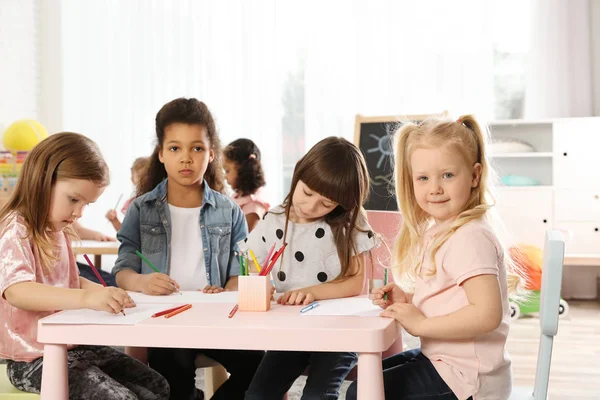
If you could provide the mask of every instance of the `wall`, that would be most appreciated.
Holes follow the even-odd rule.
[[[590,10],[591,42],[592,73],[592,80],[593,106],[594,116],[600,116],[600,1],[590,1]]]

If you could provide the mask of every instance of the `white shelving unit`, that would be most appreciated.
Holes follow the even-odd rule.
[[[600,167],[600,118],[576,118],[539,121],[500,121],[489,124],[492,139],[517,139],[531,144],[535,152],[490,154],[492,163],[499,175],[517,175],[535,179],[540,184],[533,186],[500,186],[497,191],[497,208],[509,234],[513,240],[542,247],[546,229],[561,229],[567,234],[566,259],[573,255],[589,264],[600,266]],[[593,270],[594,276],[588,280],[590,296],[596,297],[596,283],[597,271]]]

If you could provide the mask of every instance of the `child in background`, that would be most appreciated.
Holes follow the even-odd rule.
[[[375,246],[375,238],[366,220],[363,205],[369,193],[369,182],[368,173],[363,155],[357,147],[343,138],[329,137],[319,142],[296,164],[289,193],[283,204],[268,212],[248,237],[247,245],[256,255],[262,264],[274,242],[279,249],[286,241],[288,245],[273,270],[275,290],[284,293],[278,300],[279,304],[304,305],[319,300],[356,296],[362,292],[364,277],[364,254]],[[246,400],[263,399],[281,399],[298,377],[308,368],[308,376],[302,399],[338,398],[340,385],[357,361],[357,353],[343,352],[268,351],[263,360],[246,395]]]
[[[448,399],[508,399],[511,391],[511,364],[505,348],[509,327],[509,292],[518,291],[521,279],[507,264],[512,265],[487,218],[491,204],[490,178],[493,173],[486,158],[486,135],[475,119],[469,114],[456,120],[428,120],[419,125],[406,124],[397,133],[395,148],[396,158],[396,194],[404,220],[393,253],[393,274],[398,285],[392,283],[372,291],[373,303],[386,309],[381,315],[396,319],[408,333],[421,338],[421,348],[401,353],[383,361],[386,398],[403,399],[425,398]],[[356,399],[356,383],[348,389],[347,399]]]
[[[148,165],[149,159],[148,157],[139,157],[135,159],[135,160],[131,168],[131,181],[136,189],[136,190],[142,178],[146,171]],[[115,209],[110,209],[106,214],[106,218],[110,221],[114,228],[118,232],[121,227],[121,223],[118,218],[117,213]],[[122,214],[125,214],[128,208],[131,203],[135,198],[135,196],[132,196],[125,202],[121,210]]]
[[[245,215],[249,232],[253,230],[257,223],[265,214],[269,209],[269,204],[266,200],[264,190],[265,183],[264,174],[261,163],[261,155],[260,151],[253,141],[246,139],[237,139],[229,144],[224,150],[224,158],[223,163],[225,174],[225,178],[234,191],[233,199],[241,208]]]
[[[220,142],[213,117],[205,104],[196,99],[178,98],[164,105],[156,116],[157,144],[149,162],[148,169],[138,188],[138,197],[131,203],[117,236],[121,244],[118,257],[113,270],[120,288],[152,295],[168,295],[179,290],[203,290],[209,293],[217,293],[226,290],[237,290],[238,261],[234,254],[234,244],[246,237],[247,227],[241,209],[228,197],[221,193],[224,189]],[[212,398],[233,400],[242,398],[265,352],[209,349],[152,348],[148,350],[148,364],[166,377],[171,389],[171,400],[202,398],[202,393],[195,388],[195,358],[201,353],[222,364],[230,374],[229,379],[217,390]],[[156,273],[137,256],[136,250],[140,250],[161,273]]]
[[[79,276],[71,246],[72,223],[81,217],[84,207],[97,200],[109,182],[108,168],[96,144],[84,136],[73,133],[59,133],[50,136],[35,146],[25,161],[14,193],[0,212],[0,254],[5,255],[0,260],[0,316],[3,323],[0,338],[0,357],[7,359],[7,373],[12,384],[22,391],[40,393],[43,364],[43,345],[37,341],[38,320],[59,310],[89,308],[116,314],[135,305],[124,290],[95,284]],[[110,347],[100,346],[68,346],[69,399],[168,399],[169,387],[165,379],[145,365]]]

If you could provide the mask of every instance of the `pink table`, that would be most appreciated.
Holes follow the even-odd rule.
[[[169,319],[162,318],[150,319],[136,325],[45,325],[39,322],[38,341],[45,344],[41,395],[44,400],[68,400],[68,380],[66,358],[66,344],[127,346],[267,350],[332,351],[358,351],[358,399],[384,400],[381,354],[401,337],[401,327],[393,320],[379,317],[327,316],[300,316],[300,306],[275,306],[267,313],[239,312],[231,319],[227,318],[232,304],[195,304],[193,308]]]

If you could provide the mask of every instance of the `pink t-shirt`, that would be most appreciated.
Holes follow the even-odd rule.
[[[14,307],[4,298],[5,290],[15,284],[23,282],[35,282],[62,288],[80,288],[79,273],[71,247],[71,240],[65,232],[54,233],[59,259],[46,276],[41,265],[39,254],[32,246],[32,240],[27,237],[28,232],[22,217],[8,217],[7,222],[0,229],[0,295],[0,319],[3,325],[0,335],[0,357],[17,361],[32,361],[43,356],[43,345],[37,341],[38,320],[55,312],[55,311],[42,312],[28,311]]]
[[[135,198],[136,197],[134,197],[127,199],[123,206],[121,210],[122,214],[126,214],[126,212],[128,208]]]
[[[236,203],[241,208],[245,215],[256,213],[261,219],[270,208],[269,202],[265,199],[265,192],[263,187],[260,187],[254,194],[245,196],[241,196],[236,192],[232,197]]]
[[[444,226],[435,226],[426,233],[425,238],[422,267],[416,282],[413,303],[425,316],[431,317],[449,314],[469,304],[462,283],[471,277],[488,274],[498,276],[502,301],[502,322],[496,330],[471,340],[441,340],[421,337],[421,352],[430,359],[437,371],[459,399],[465,399],[472,395],[474,400],[487,399],[507,399],[511,391],[511,363],[505,348],[510,322],[507,283],[507,276],[502,249],[489,224],[485,219],[478,219],[470,222],[461,227],[440,247],[435,256],[436,275],[426,275],[432,268],[430,253],[433,235]]]

